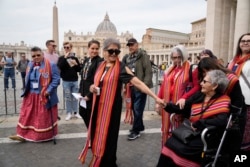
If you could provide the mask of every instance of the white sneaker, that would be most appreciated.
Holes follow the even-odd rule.
[[[68,113],[65,119],[67,121],[71,119],[71,113]]]
[[[78,113],[74,115],[76,116],[74,117],[81,119],[83,118],[78,114],[80,113]]]

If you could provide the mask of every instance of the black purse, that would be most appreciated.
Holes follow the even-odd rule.
[[[183,123],[177,128],[172,132],[172,135],[179,140],[185,144],[188,144],[190,141],[191,140],[196,136],[200,134],[200,132],[198,131],[193,131],[193,129],[191,127],[191,121],[190,123],[189,119],[184,119]]]

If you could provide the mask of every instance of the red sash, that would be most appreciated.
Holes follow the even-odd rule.
[[[105,71],[106,64],[106,61],[102,62],[98,68],[95,75],[94,80],[94,84],[95,86],[99,86],[100,81],[102,77],[103,77],[103,82],[102,89],[100,96],[99,103],[95,105],[96,101],[96,94],[93,95],[93,104],[90,125],[88,129],[88,135],[87,139],[86,144],[79,157],[79,160],[84,164],[87,153],[90,140],[90,139],[93,140],[92,144],[92,150],[93,156],[89,166],[92,167],[96,167],[100,166],[102,156],[103,156],[105,150],[107,137],[108,135],[108,130],[110,122],[111,115],[112,113],[112,109],[116,92],[118,81],[120,70],[120,63],[118,57],[115,63],[113,67],[112,65],[110,68],[106,73],[104,77],[103,76],[103,72]],[[91,137],[91,131],[92,117],[95,107],[98,107],[95,134],[95,138],[93,139]]]

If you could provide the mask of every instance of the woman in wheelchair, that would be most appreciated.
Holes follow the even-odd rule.
[[[199,135],[195,135],[186,142],[183,142],[179,137],[178,139],[176,135],[172,135],[167,141],[163,147],[161,153],[157,167],[174,166],[193,167],[197,167],[201,166],[202,159],[201,157],[203,145],[201,138],[200,132],[207,127],[211,126],[215,126],[217,131],[222,133],[226,126],[228,118],[230,99],[227,95],[224,94],[225,89],[228,85],[229,81],[225,73],[220,70],[211,70],[206,73],[206,75],[200,84],[201,86],[201,91],[196,93],[186,101],[184,109],[181,109],[176,105],[172,103],[167,103],[164,109],[170,113],[184,114],[189,117],[190,124],[193,132]],[[220,140],[218,137],[218,141]]]

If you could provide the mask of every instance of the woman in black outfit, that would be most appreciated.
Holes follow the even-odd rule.
[[[81,77],[80,83],[79,88],[80,86],[79,92],[84,99],[85,101],[86,99],[87,108],[83,108],[82,106],[79,106],[79,113],[83,119],[85,123],[86,127],[88,127],[91,114],[92,104],[92,94],[89,90],[90,84],[91,86],[94,82],[94,75],[99,64],[104,59],[99,56],[99,51],[100,45],[99,41],[95,40],[91,40],[88,44],[88,56],[84,61],[82,65],[82,69],[80,73]]]

